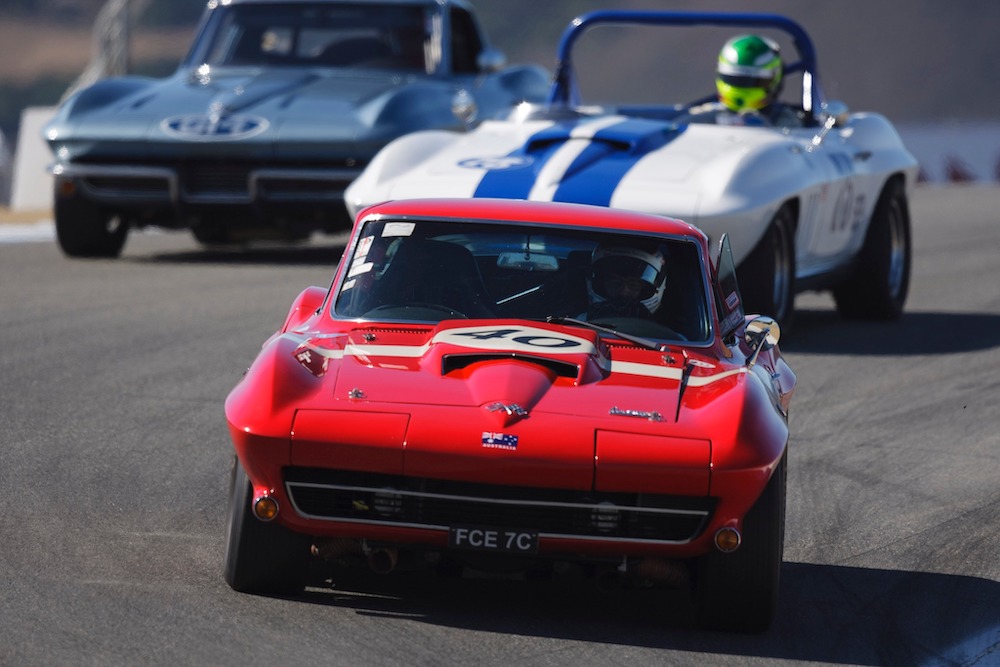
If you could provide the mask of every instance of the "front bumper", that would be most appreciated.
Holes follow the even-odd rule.
[[[541,551],[555,551],[558,543],[573,544],[572,550],[601,552],[607,549],[617,553],[624,549],[642,551],[655,546],[689,544],[703,533],[713,514],[715,502],[712,498],[653,494],[590,492],[461,482],[309,468],[286,468],[283,472],[285,494],[295,514],[315,530],[356,533],[358,537],[370,537],[374,532],[387,535],[417,532],[438,547],[453,527],[463,525],[509,528],[538,534]]]
[[[216,164],[208,162],[176,166],[56,164],[49,169],[55,177],[75,180],[80,189],[92,200],[111,205],[144,203],[175,206],[187,204],[250,204],[264,202],[333,202],[342,200],[345,189],[362,170],[355,168],[303,168],[257,167],[236,163]]]

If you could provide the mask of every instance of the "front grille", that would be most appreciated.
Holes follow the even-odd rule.
[[[714,504],[712,499],[651,494],[599,493],[568,490],[479,484],[341,471],[290,468],[285,470],[286,489],[297,512],[311,518],[439,529],[460,525],[473,525],[505,527],[534,531],[547,536],[685,543],[698,536],[710,517]]]
[[[247,203],[255,201],[292,202],[303,201],[320,203],[341,200],[345,189],[361,171],[363,164],[357,160],[309,161],[286,160],[273,162],[249,159],[179,160],[137,160],[124,164],[119,160],[88,160],[78,164],[90,188],[107,196],[172,196],[170,181],[176,178],[180,198],[202,203]],[[158,172],[154,177],[143,172]]]
[[[154,195],[166,198],[169,194],[169,182],[166,178],[144,177],[93,176],[85,178],[85,184],[88,189],[100,195],[129,196],[141,196]]]
[[[266,199],[304,198],[309,199],[337,199],[342,198],[344,192],[353,179],[349,178],[316,178],[302,177],[300,178],[261,178],[259,184],[259,194]]]
[[[200,163],[191,165],[182,172],[182,181],[185,192],[194,195],[224,195],[249,197],[248,185],[251,168],[246,165],[236,164]]]

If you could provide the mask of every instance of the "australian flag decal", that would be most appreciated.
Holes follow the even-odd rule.
[[[485,448],[494,448],[512,450],[517,450],[518,436],[494,432],[482,432],[482,446]]]

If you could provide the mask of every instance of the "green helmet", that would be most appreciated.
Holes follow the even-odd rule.
[[[732,111],[758,110],[767,107],[774,99],[780,90],[783,68],[778,45],[773,40],[755,35],[746,35],[733,38],[726,42],[718,57],[716,85],[720,102]]]

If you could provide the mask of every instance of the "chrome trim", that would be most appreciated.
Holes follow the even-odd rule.
[[[485,406],[485,409],[490,412],[504,412],[510,416],[527,416],[528,412],[525,408],[515,403],[508,405],[498,401]]]
[[[645,419],[652,422],[659,422],[663,421],[663,417],[658,411],[643,411],[631,409],[625,409],[614,406],[609,410],[609,416],[620,416]]]
[[[447,532],[451,526],[425,523],[400,522],[315,515],[304,512],[296,502],[293,487],[332,489],[346,491],[357,491],[374,493],[380,490],[371,487],[303,482],[285,482],[286,494],[295,512],[303,518],[328,522],[400,528],[433,530]],[[416,492],[395,489],[391,492],[400,496],[407,496],[462,501],[473,503],[535,507],[558,507],[607,511],[607,505],[542,501],[523,501]],[[566,533],[538,532],[539,537],[601,543],[658,544],[683,545],[691,542],[700,535],[694,535],[689,539],[677,540],[619,537],[607,537]],[[652,514],[681,515],[701,517],[703,521],[709,517],[710,512],[705,510],[694,510],[616,506],[614,511]]]
[[[84,165],[72,163],[53,163],[46,170],[55,177],[82,179],[102,177],[128,179],[161,179],[166,182],[167,198],[159,195],[120,189],[108,189],[96,188],[82,180],[80,186],[90,195],[99,200],[111,203],[120,200],[135,202],[166,202],[177,205],[181,202],[220,204],[248,204],[257,201],[292,201],[300,199],[321,200],[334,202],[342,199],[346,185],[355,179],[361,173],[361,169],[259,169],[249,171],[247,179],[247,193],[182,194],[179,174],[176,169],[168,167],[151,167],[120,165]],[[321,181],[333,183],[343,183],[345,187],[333,188],[326,192],[310,192],[304,198],[301,193],[280,193],[269,196],[262,196],[261,181],[298,181],[302,180]]]
[[[48,171],[54,176],[63,178],[84,179],[98,177],[148,179],[162,179],[166,182],[169,202],[174,203],[179,202],[180,192],[179,179],[175,170],[161,167],[117,166],[100,166],[57,163],[48,167]],[[104,200],[126,199],[132,201],[163,201],[162,196],[118,190],[106,190],[93,187],[85,182],[80,182],[81,187],[96,198]]]
[[[250,201],[255,201],[261,198],[260,191],[260,182],[266,180],[276,181],[280,180],[291,181],[304,180],[338,182],[343,181],[351,182],[360,175],[361,169],[259,169],[250,172],[248,180],[248,192]],[[343,198],[345,188],[329,191],[328,196],[318,197],[323,199],[338,200]],[[271,200],[293,199],[297,198],[295,194],[281,195],[265,198]]]

